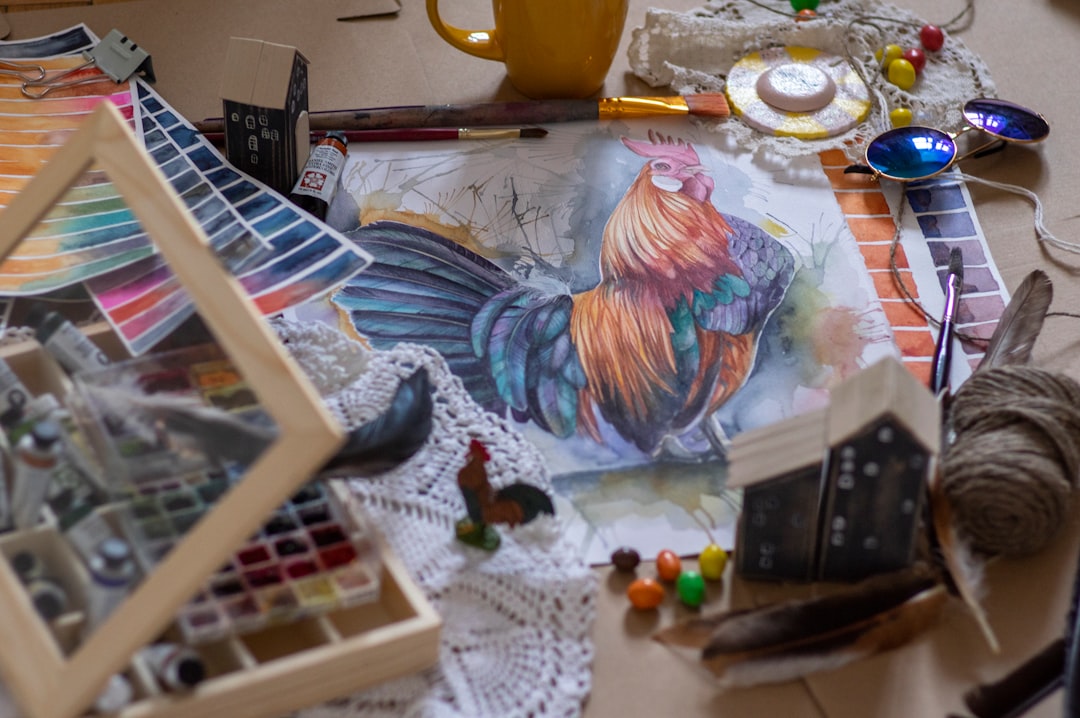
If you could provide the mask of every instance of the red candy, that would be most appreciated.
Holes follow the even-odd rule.
[[[933,52],[941,49],[944,43],[944,32],[937,26],[928,24],[923,26],[920,30],[920,42],[925,49]]]
[[[916,73],[921,73],[926,63],[926,56],[924,52],[917,48],[909,48],[903,52],[902,57],[910,62]]]

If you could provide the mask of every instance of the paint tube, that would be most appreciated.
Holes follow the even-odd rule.
[[[162,689],[168,692],[190,690],[203,681],[206,676],[206,666],[200,655],[190,646],[174,643],[158,643],[144,648],[139,654],[153,673]]]
[[[10,559],[11,566],[22,583],[26,584],[35,579],[45,576],[46,572],[46,567],[44,563],[36,553],[28,550],[24,550],[16,553]]]
[[[97,697],[93,705],[94,713],[117,713],[130,703],[134,696],[134,690],[129,680],[123,674],[112,674],[101,693]]]
[[[31,306],[26,318],[27,325],[34,329],[36,339],[69,374],[97,369],[109,364],[109,360],[101,350],[81,331],[69,320],[58,312],[49,310],[42,304],[38,303]]]
[[[59,525],[69,543],[78,553],[85,563],[89,564],[94,558],[98,552],[99,546],[107,539],[114,536],[113,530],[102,512],[96,511],[93,505],[87,503],[61,517],[64,521]]]
[[[18,423],[23,416],[31,395],[29,391],[7,362],[0,359],[0,427],[6,430]]]
[[[34,578],[26,584],[26,590],[37,612],[46,620],[50,621],[58,617],[68,609],[69,601],[67,591],[56,580],[46,577]]]
[[[21,420],[8,430],[8,440],[14,446],[34,425],[43,420],[52,417],[56,411],[60,409],[61,405],[58,399],[52,393],[44,393],[31,399],[24,409]]]
[[[311,151],[306,164],[288,198],[298,206],[306,210],[321,220],[325,220],[331,202],[335,194],[346,159],[348,140],[343,132],[331,131],[318,141]]]
[[[88,562],[91,583],[89,587],[87,601],[87,628],[93,628],[101,624],[126,597],[137,575],[137,571],[130,545],[124,540],[111,535],[100,543]]]
[[[59,581],[47,575],[48,570],[46,565],[37,554],[29,550],[21,550],[10,557],[10,565],[24,586],[33,606],[44,619],[51,621],[67,611],[69,606],[69,598],[67,590]]]
[[[14,482],[11,501],[12,518],[16,529],[29,529],[38,523],[53,474],[60,460],[62,446],[60,440],[62,432],[56,423],[47,419],[35,423],[30,431],[18,440],[14,452]]]
[[[13,453],[6,433],[0,428],[0,532],[9,530],[12,526],[10,488],[14,481],[14,475]]]

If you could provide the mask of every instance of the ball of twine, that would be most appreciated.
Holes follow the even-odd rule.
[[[957,390],[950,411],[955,440],[944,452],[941,477],[943,490],[951,506],[958,531],[980,552],[1018,557],[1038,551],[1055,535],[1067,517],[1080,466],[1080,384],[1063,375],[1027,366],[1007,366],[977,372]]]

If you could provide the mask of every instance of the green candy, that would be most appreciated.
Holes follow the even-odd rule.
[[[816,10],[819,4],[819,0],[791,0],[791,5],[796,12],[803,10]]]
[[[676,592],[681,602],[687,606],[692,607],[697,607],[701,605],[705,598],[706,586],[704,578],[698,573],[694,571],[684,571],[678,577],[676,583]]]

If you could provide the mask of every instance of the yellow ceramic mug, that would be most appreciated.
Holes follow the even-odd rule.
[[[429,20],[441,37],[457,49],[481,58],[503,62],[510,81],[520,92],[532,98],[579,98],[591,96],[602,86],[618,47],[625,23],[629,0],[493,0],[495,29],[483,30],[462,29],[445,23],[439,15],[438,0],[426,0]]]

